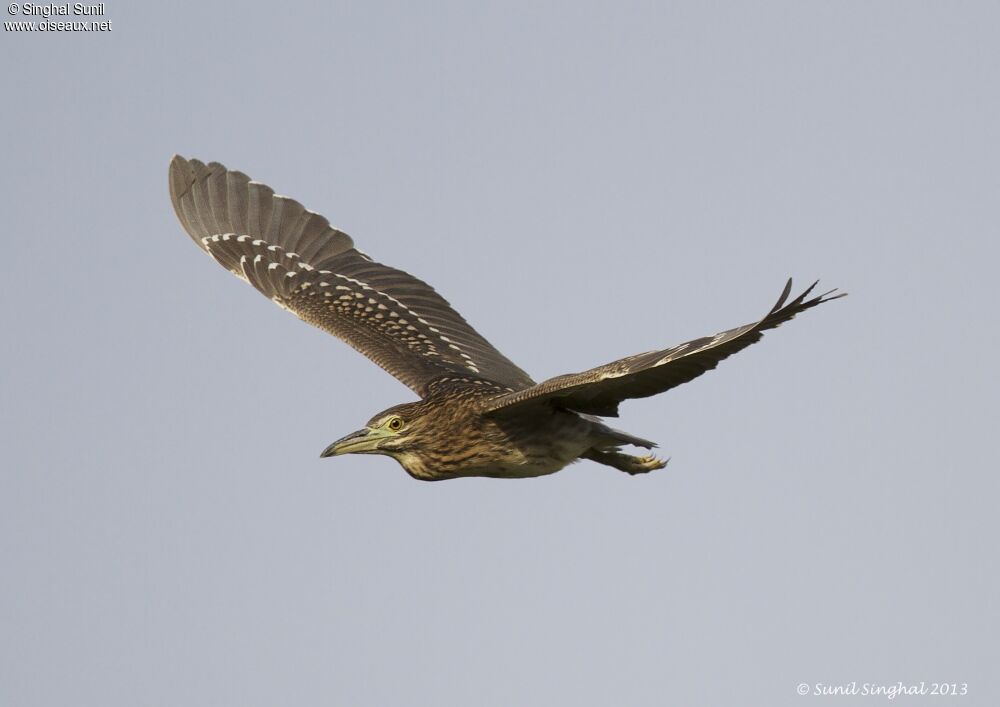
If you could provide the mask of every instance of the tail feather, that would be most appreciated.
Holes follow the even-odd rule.
[[[609,448],[616,448],[622,445],[631,445],[648,449],[652,449],[658,446],[655,442],[640,438],[625,432],[608,426],[599,418],[593,415],[577,413],[583,418],[595,424],[599,429],[600,433],[607,438],[607,444],[601,444],[597,445],[602,449]]]

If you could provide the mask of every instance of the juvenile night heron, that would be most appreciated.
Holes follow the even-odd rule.
[[[175,156],[169,168],[170,195],[179,221],[196,244],[225,268],[298,317],[342,339],[415,391],[422,399],[392,407],[372,417],[363,429],[341,438],[323,450],[322,457],[351,453],[382,454],[395,458],[412,477],[426,481],[472,476],[519,478],[550,474],[579,459],[588,459],[635,475],[664,467],[666,462],[651,455],[633,456],[620,451],[624,444],[653,449],[654,443],[608,427],[597,417],[617,415],[620,401],[654,395],[694,379],[734,353],[760,340],[764,331],[776,327],[805,310],[840,296],[831,292],[808,298],[815,284],[789,302],[791,279],[770,312],[757,322],[665,349],[638,354],[576,374],[563,375],[538,383],[485,340],[427,284],[406,273],[381,264],[355,248],[350,236],[331,227],[327,219],[236,171]]]

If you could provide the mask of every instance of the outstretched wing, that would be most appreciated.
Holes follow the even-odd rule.
[[[832,295],[833,291],[806,300],[817,283],[785,305],[793,283],[789,279],[775,307],[761,321],[688,342],[672,348],[638,354],[579,373],[555,377],[532,387],[495,398],[487,412],[494,414],[502,414],[539,403],[554,403],[577,412],[616,417],[618,405],[624,399],[652,396],[687,382],[716,367],[720,361],[760,340],[764,331],[778,326],[803,311],[846,294]]]
[[[169,169],[170,195],[179,220],[196,244],[227,269],[303,320],[342,339],[422,396],[429,381],[448,375],[489,379],[516,391],[534,385],[531,378],[484,339],[432,287],[408,274],[376,262],[358,250],[348,235],[331,227],[327,219],[242,174],[217,163],[206,164],[174,156]]]

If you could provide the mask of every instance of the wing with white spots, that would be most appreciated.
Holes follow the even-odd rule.
[[[174,156],[169,169],[170,194],[177,216],[193,241],[221,265],[300,318],[339,337],[422,396],[429,382],[446,374],[490,380],[515,390],[535,385],[529,376],[486,341],[429,285],[406,273],[376,262],[355,248],[350,236],[330,226],[328,220],[242,174],[217,163],[207,164]]]
[[[790,279],[774,308],[761,321],[688,342],[672,348],[638,354],[579,373],[558,376],[532,387],[495,398],[488,413],[505,414],[533,404],[553,404],[582,413],[616,417],[618,405],[622,400],[652,396],[685,383],[716,367],[720,361],[760,340],[764,331],[778,326],[803,311],[846,294],[831,295],[833,291],[806,300],[816,283],[786,305],[792,283]]]

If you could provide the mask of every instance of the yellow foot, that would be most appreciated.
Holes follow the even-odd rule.
[[[592,448],[585,453],[583,457],[612,467],[633,475],[647,473],[653,470],[664,468],[669,460],[662,460],[652,455],[648,455],[640,457],[626,454],[616,450],[604,451]]]
[[[623,465],[622,470],[630,474],[641,474],[666,467],[669,459],[664,460],[660,459],[653,455],[648,455],[640,457],[629,457],[627,463]]]

